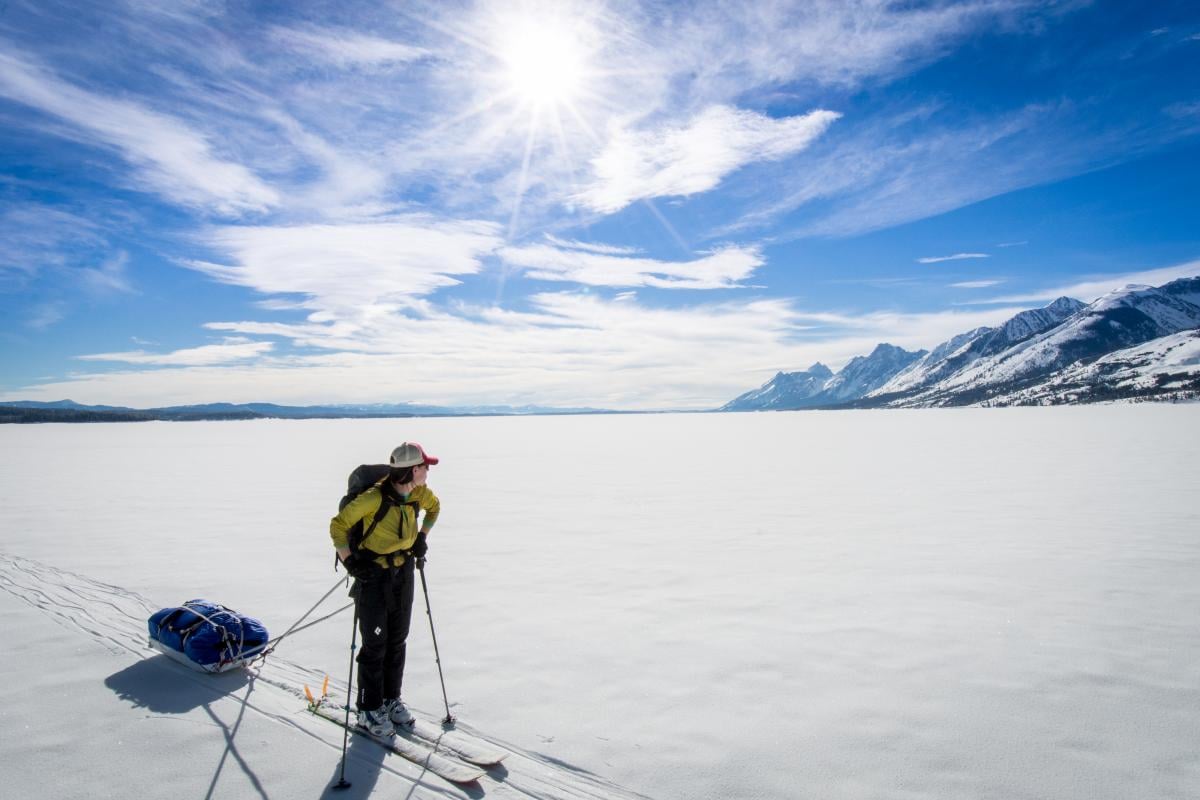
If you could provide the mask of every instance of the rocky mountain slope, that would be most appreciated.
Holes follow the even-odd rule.
[[[881,343],[869,356],[855,358],[835,375],[820,363],[802,373],[779,373],[766,384],[731,401],[721,410],[749,410],[850,407],[913,407],[1079,403],[1107,400],[1195,399],[1200,393],[1200,277],[1179,279],[1160,287],[1130,285],[1110,292],[1089,305],[1065,296],[1042,308],[1021,312],[1000,326],[980,328],[960,334],[928,351],[912,353]]]

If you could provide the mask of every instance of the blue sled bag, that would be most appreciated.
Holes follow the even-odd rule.
[[[162,609],[149,617],[148,626],[151,646],[178,661],[198,670],[206,672],[221,672],[241,666],[263,650],[269,642],[269,634],[261,622],[204,599],[187,600],[182,606]]]

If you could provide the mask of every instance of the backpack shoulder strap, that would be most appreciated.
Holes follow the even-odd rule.
[[[386,516],[393,504],[388,492],[381,488],[380,492],[381,496],[381,501],[370,525],[365,531],[362,538],[364,540],[369,537],[381,520]]]
[[[386,515],[394,503],[388,492],[382,486],[379,487],[381,498],[380,503],[369,526],[364,527],[361,521],[352,526],[348,534],[348,546],[352,553],[357,552],[361,547],[362,542],[366,540]]]

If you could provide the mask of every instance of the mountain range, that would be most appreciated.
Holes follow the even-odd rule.
[[[778,373],[760,387],[743,394],[716,410],[731,411],[849,408],[908,408],[965,406],[1056,405],[1105,401],[1200,400],[1200,276],[1178,279],[1162,286],[1126,285],[1088,304],[1064,296],[1041,308],[1022,311],[998,327],[982,327],[959,334],[927,351],[910,351],[882,342],[868,355],[855,357],[836,373],[820,362],[802,371]],[[495,406],[449,407],[404,403],[351,405],[288,406],[266,403],[219,403],[143,409],[62,402],[0,402],[0,422],[89,422],[102,421],[357,418],[620,413],[602,409]]]
[[[1178,279],[1159,287],[1128,285],[1087,304],[1064,296],[1044,307],[1021,312],[998,327],[982,327],[957,335],[928,351],[909,352],[889,344],[879,344],[870,355],[856,357],[836,374],[820,362],[800,372],[780,372],[760,388],[744,393],[721,408],[726,411],[832,408],[1048,405],[1116,400],[1184,400],[1200,398],[1200,277]]]
[[[617,413],[587,408],[552,408],[536,406],[493,406],[447,407],[403,403],[391,404],[288,406],[266,403],[219,403],[138,409],[128,407],[80,404],[70,400],[52,402],[26,401],[0,402],[0,422],[59,422],[232,420],[267,418],[300,419],[351,418],[385,418],[429,416],[484,416]]]

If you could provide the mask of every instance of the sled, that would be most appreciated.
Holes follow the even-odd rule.
[[[260,621],[207,600],[195,599],[178,606],[161,609],[148,618],[149,642],[150,646],[182,664],[201,672],[214,673],[225,672],[245,665],[263,651],[269,643],[269,634]]]

